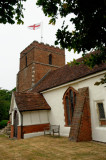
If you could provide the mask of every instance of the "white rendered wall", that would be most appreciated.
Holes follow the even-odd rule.
[[[21,113],[23,114],[23,126],[33,125],[44,124],[50,123],[49,120],[48,113],[50,112],[46,110],[41,110],[37,111],[30,111]],[[24,138],[28,138],[38,136],[44,135],[44,132],[40,131],[42,132],[36,132],[24,134]]]
[[[39,111],[30,111],[21,113],[23,114],[23,126],[34,125],[40,124],[44,124],[49,123],[48,112],[48,111],[41,110]]]
[[[32,133],[24,134],[24,139],[33,137],[37,136],[41,136],[44,135],[44,132],[34,132]]]
[[[66,89],[67,88],[62,87],[64,88],[60,88],[57,90],[53,90],[49,92],[43,94],[44,97],[49,105],[50,105],[51,109],[49,113],[49,116],[50,124],[55,125],[60,125],[60,131],[61,135],[65,136],[69,136],[69,133],[70,127],[64,127],[65,123],[64,111],[63,100],[62,100],[64,93]]]
[[[11,125],[14,125],[14,112],[17,111],[18,117],[18,126],[21,126],[21,115],[17,107],[15,99],[14,94],[12,94],[12,97],[10,109],[10,113],[12,114],[12,118]]]
[[[93,84],[97,81],[101,81],[100,80],[101,77],[102,79],[103,75],[98,75],[100,76],[96,76],[89,79],[85,79],[82,81],[76,81],[78,82],[74,83],[75,82],[68,84],[68,86],[63,86],[59,88],[59,87],[56,89],[46,91],[48,92],[43,92],[43,96],[44,96],[48,104],[50,105],[51,109],[49,116],[49,119],[51,124],[55,124],[60,125],[61,135],[65,136],[69,136],[70,127],[66,127],[64,126],[65,124],[64,110],[63,101],[63,96],[66,90],[70,87],[72,87],[77,90],[80,88],[87,87],[89,87],[90,106],[91,114],[91,118],[92,132],[92,136],[93,140],[104,142],[106,142],[106,127],[99,126],[98,116],[97,111],[97,105],[96,105],[98,101],[99,101],[103,102],[104,106],[105,114],[106,116],[106,87],[103,86],[105,85],[96,86]]]

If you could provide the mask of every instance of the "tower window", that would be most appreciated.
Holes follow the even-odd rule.
[[[52,55],[50,53],[49,58],[49,64],[52,64]]]
[[[27,68],[27,55],[25,58],[25,64]]]

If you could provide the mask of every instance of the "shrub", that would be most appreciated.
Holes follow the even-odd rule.
[[[0,123],[0,129],[5,128],[3,127],[7,126],[7,124],[8,120],[2,120]]]

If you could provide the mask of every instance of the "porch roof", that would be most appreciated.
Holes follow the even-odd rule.
[[[14,92],[16,103],[18,108],[20,112],[28,111],[43,110],[48,110],[52,109],[50,107],[47,103],[42,94],[37,93],[35,92],[36,93],[24,92]]]

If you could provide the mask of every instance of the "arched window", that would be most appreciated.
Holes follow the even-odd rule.
[[[49,64],[52,64],[52,54],[50,54],[49,57]]]
[[[76,101],[76,99],[77,91],[76,91],[72,88],[70,87],[65,93],[63,99],[64,106],[65,124],[66,126],[70,126],[71,125],[74,112]]]

